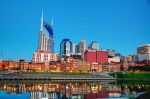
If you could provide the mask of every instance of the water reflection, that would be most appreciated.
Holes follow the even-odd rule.
[[[103,83],[104,82],[81,82],[70,82],[72,83],[66,82],[57,82],[37,83],[27,82],[29,83],[20,82],[22,83],[19,82],[15,83],[1,83],[0,88],[0,90],[6,90],[6,93],[9,94],[15,93],[17,94],[28,93],[29,91],[30,95],[29,98],[32,99],[71,99],[91,99],[101,98],[120,97],[130,97],[138,93],[146,91],[150,91],[150,85],[140,85],[136,84],[132,85],[133,84],[127,84],[121,85],[111,84],[107,82]]]

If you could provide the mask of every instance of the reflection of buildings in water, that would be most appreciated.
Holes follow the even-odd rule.
[[[47,93],[48,91],[48,84],[44,84],[43,89],[43,93]]]
[[[97,93],[99,89],[102,91],[106,89],[106,86],[102,87],[103,86],[97,87],[100,85],[95,85],[93,90],[92,88],[91,90],[91,86],[88,84],[76,84],[78,83],[73,84],[69,83],[71,84],[53,84],[49,83],[51,84],[28,84],[30,85],[21,84],[8,86],[6,87],[7,93],[14,93],[14,92],[18,94],[20,94],[24,92],[30,92],[30,99],[43,98],[49,98],[66,97],[66,98],[73,97],[84,97],[84,95],[88,94],[88,93],[97,91]]]
[[[6,88],[6,93],[9,94],[13,93],[20,94],[27,91],[26,90],[25,84],[19,84],[17,85],[7,85]]]
[[[120,97],[121,95],[121,86],[110,85],[109,88],[109,97],[113,97],[111,98],[116,97]]]
[[[58,95],[59,96],[56,92],[52,93],[48,92],[49,93],[45,93],[38,91],[36,92],[30,92],[30,99],[43,99],[41,98],[50,99],[58,99]]]
[[[116,92],[121,93],[121,87],[120,86],[110,85],[109,88],[109,92]]]
[[[59,96],[58,90],[59,92],[58,88],[59,89],[58,85],[59,87],[59,84],[53,84],[49,83],[51,84],[36,84],[32,86],[29,86],[32,88],[29,88],[33,90],[30,90],[30,99],[35,99],[48,98],[57,99]]]
[[[96,95],[100,97],[101,96],[110,97],[119,96],[121,92],[121,94],[126,94],[126,95],[131,93],[130,91],[130,87],[126,86],[127,85],[122,86],[118,86],[106,84],[90,84],[86,83],[82,84],[75,83],[61,84],[57,84],[50,83],[46,84],[13,84],[0,86],[0,90],[4,90],[5,89],[7,94],[15,93],[19,94],[27,92],[30,92],[30,99],[48,98],[50,98],[54,99],[59,97],[62,98],[62,97],[69,98],[79,98],[90,99],[85,97],[87,97],[87,96],[91,97],[95,97]],[[135,91],[134,94],[136,93]]]
[[[129,88],[125,88],[124,90],[124,94],[129,95],[130,93]]]

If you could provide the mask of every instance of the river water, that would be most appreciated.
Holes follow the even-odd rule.
[[[3,81],[5,82],[0,82],[0,99],[118,99],[127,99],[138,96],[140,94],[142,94],[150,91],[150,83],[146,81],[116,81],[112,82],[100,81],[91,81],[87,82],[81,81],[82,82],[70,81],[58,81],[53,82],[49,81],[20,81],[16,82],[12,81]]]

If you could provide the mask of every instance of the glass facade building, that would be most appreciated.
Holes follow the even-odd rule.
[[[72,43],[70,39],[63,39],[60,45],[60,58],[64,58],[66,56],[70,56],[72,53]]]
[[[53,33],[53,29],[52,25],[45,22],[44,21],[43,25],[45,29],[45,30],[49,36],[48,37],[47,50],[53,52],[54,52],[54,40]]]

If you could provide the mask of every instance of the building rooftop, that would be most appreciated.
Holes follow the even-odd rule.
[[[144,47],[149,46],[150,48],[150,44],[145,44],[137,47]]]
[[[70,39],[63,39],[63,41],[70,41]]]

